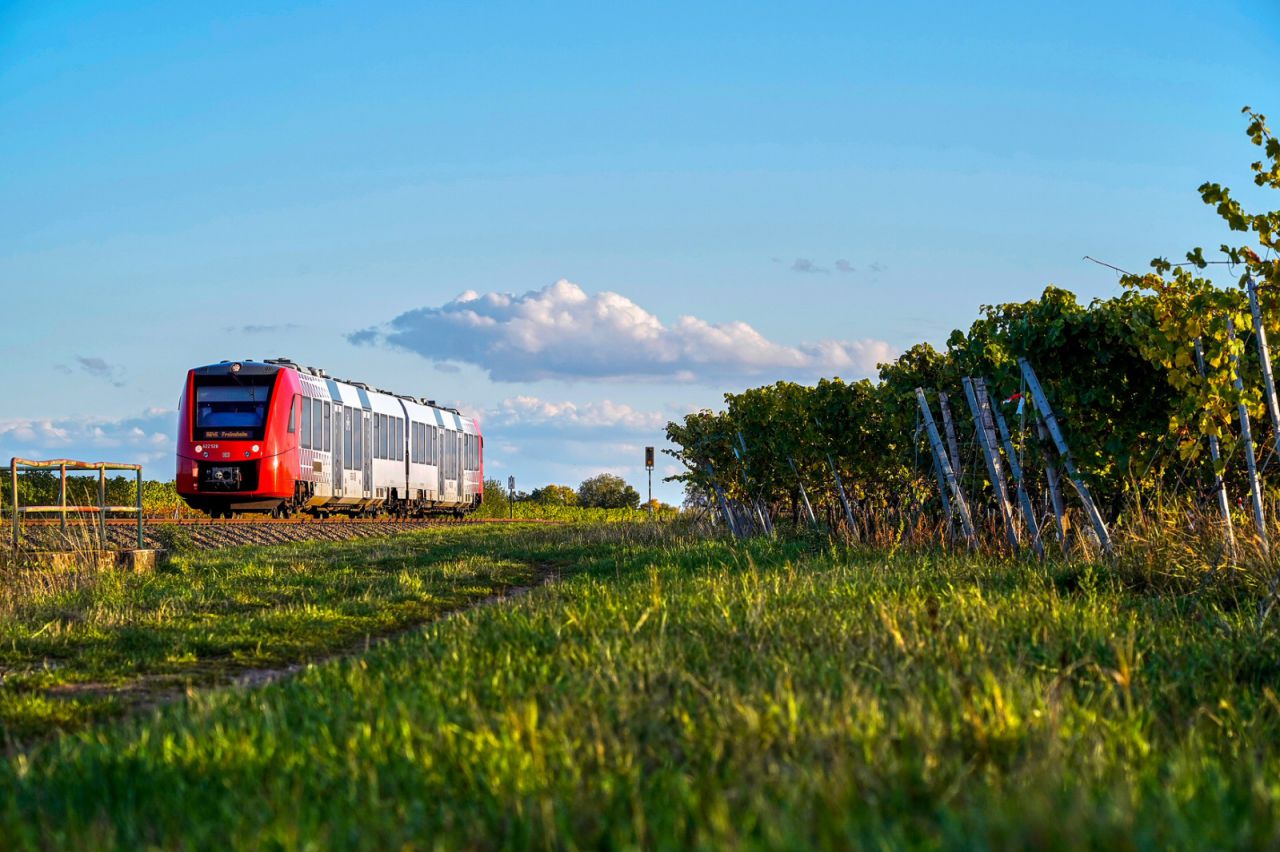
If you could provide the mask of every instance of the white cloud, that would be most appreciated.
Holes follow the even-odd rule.
[[[520,294],[467,292],[439,307],[425,307],[405,312],[382,327],[349,334],[351,342],[362,344],[381,342],[410,351],[436,362],[460,362],[479,366],[496,381],[567,380],[667,380],[714,383],[726,380],[814,379],[834,373],[856,378],[874,373],[877,364],[892,359],[895,351],[880,340],[826,341],[788,345],[770,341],[745,322],[714,323],[684,315],[668,326],[625,296],[607,291],[591,295],[575,284],[563,279],[545,288]]]
[[[137,463],[152,465],[173,460],[176,429],[176,411],[149,407],[140,416],[116,419],[88,418],[51,419],[47,418],[0,420],[0,460],[15,456],[34,459],[69,458],[90,462],[103,461]],[[147,471],[147,475],[162,479],[169,478],[173,473],[167,467],[154,473]]]
[[[661,411],[641,411],[629,405],[606,400],[579,404],[571,401],[555,402],[525,395],[507,399],[488,411],[482,421],[486,428],[491,427],[505,431],[523,427],[545,427],[562,430],[568,429],[587,430],[601,429],[640,432],[661,432],[672,416]]]

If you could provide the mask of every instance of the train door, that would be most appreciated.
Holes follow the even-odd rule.
[[[333,407],[333,418],[332,422],[333,434],[333,454],[331,458],[333,483],[333,493],[335,497],[341,497],[343,493],[343,481],[346,461],[343,452],[344,422],[342,406],[335,403]]]
[[[445,469],[446,457],[445,446],[443,438],[445,433],[443,429],[436,428],[436,439],[438,481],[437,500],[443,500],[445,487]]]
[[[346,473],[354,468],[355,462],[358,457],[359,448],[357,443],[353,443],[353,438],[358,435],[358,428],[359,420],[355,410],[348,408],[344,410],[343,427],[343,448],[344,462],[343,466],[344,496],[345,492]]]
[[[371,412],[366,409],[363,413],[364,426],[363,431],[363,488],[365,497],[372,497],[373,493],[372,474],[372,439]]]
[[[462,494],[465,493],[466,475],[461,471],[466,468],[467,454],[467,437],[465,432],[458,432],[457,473],[456,479],[458,482],[457,488],[458,492],[458,499],[462,500]]]

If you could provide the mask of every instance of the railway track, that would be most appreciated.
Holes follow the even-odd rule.
[[[333,541],[378,537],[428,528],[514,522],[507,519],[473,518],[441,518],[402,520],[381,518],[337,519],[290,518],[286,519],[256,518],[213,519],[203,518],[147,518],[144,527],[144,545],[153,548],[171,548],[177,543],[203,550],[249,545],[268,545],[318,540]],[[98,542],[99,528],[97,523],[69,520],[65,537],[58,519],[40,519],[23,522],[23,546],[36,550],[92,549]],[[137,541],[137,519],[108,519],[107,538],[111,548],[133,548]],[[532,521],[516,519],[515,523],[557,524],[561,522],[545,520]]]
[[[206,517],[174,517],[148,516],[144,520],[145,525],[163,525],[193,527],[252,525],[285,525],[326,526],[400,524],[424,526],[525,523],[558,524],[562,521],[540,519],[468,518],[437,517],[400,520],[388,517],[364,518],[331,517],[323,519],[311,517],[272,518],[264,516],[252,516],[227,519],[214,519]],[[23,527],[37,527],[60,526],[60,519],[39,518],[22,520]],[[107,519],[108,528],[119,527],[136,528],[137,521],[133,518],[118,517]],[[85,520],[68,517],[68,526],[85,525]],[[95,519],[87,522],[91,527],[101,523]]]

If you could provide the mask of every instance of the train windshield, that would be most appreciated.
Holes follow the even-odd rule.
[[[223,377],[201,377],[196,380],[194,422],[197,438],[229,438],[260,439],[263,435],[272,388],[270,379],[254,381],[257,377],[227,380]]]

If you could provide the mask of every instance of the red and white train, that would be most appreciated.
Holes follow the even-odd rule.
[[[433,401],[391,393],[360,383],[331,378],[322,370],[300,366],[285,358],[262,361],[223,362],[189,370],[180,404],[176,488],[190,506],[213,517],[229,517],[242,512],[267,512],[278,517],[302,511],[322,517],[330,514],[420,516],[431,514],[461,514],[479,507],[483,498],[483,440],[477,422]]]

